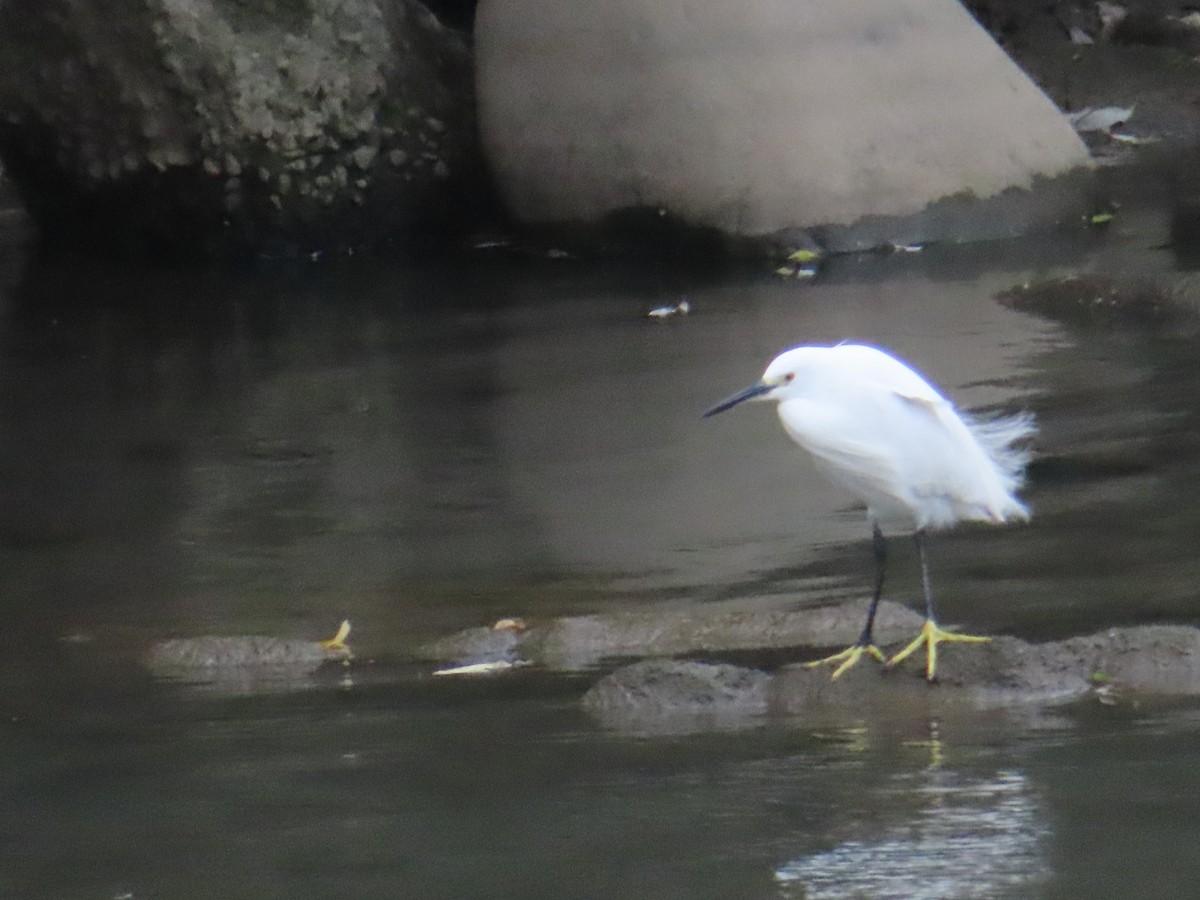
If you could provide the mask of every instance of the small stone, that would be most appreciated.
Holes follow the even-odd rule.
[[[232,153],[226,153],[224,160],[224,167],[227,174],[233,176],[239,176],[243,170],[240,162]]]
[[[439,134],[444,133],[446,129],[445,123],[441,120],[434,117],[426,117],[425,122],[426,126],[432,131]]]
[[[215,161],[207,157],[202,162],[202,168],[207,175],[214,176],[221,174],[220,166]]]
[[[444,161],[439,159],[434,165],[433,170],[433,175],[440,180],[444,180],[450,177],[450,170],[448,166]]]
[[[404,165],[408,158],[408,154],[403,149],[392,149],[387,155],[388,162],[393,166],[398,167]]]

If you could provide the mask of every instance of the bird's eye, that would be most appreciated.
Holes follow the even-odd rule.
[[[795,372],[788,372],[784,377],[784,383],[790,383],[794,380],[795,376]]]

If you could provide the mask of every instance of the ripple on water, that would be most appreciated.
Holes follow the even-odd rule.
[[[876,840],[848,840],[831,849],[793,860],[776,869],[775,879],[784,889],[783,896],[815,900],[852,897],[901,898],[908,900],[966,900],[1007,894],[1018,895],[1050,876],[1044,845],[1049,833],[1039,812],[1038,801],[1021,771],[999,770],[992,778],[975,778],[960,772],[932,769],[900,780],[924,779],[925,783],[903,785],[924,803],[906,825],[893,827]]]

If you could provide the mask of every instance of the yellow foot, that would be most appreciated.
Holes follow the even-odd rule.
[[[830,678],[836,679],[856,664],[865,652],[883,664],[885,658],[881,651],[873,644],[856,644],[834,655],[804,664],[808,668],[814,668],[821,665],[830,664],[837,664]]]
[[[343,620],[336,634],[331,638],[320,642],[323,649],[327,651],[345,651],[349,649],[345,643],[346,638],[350,635],[351,628],[349,620]]]
[[[926,678],[931,681],[935,679],[937,656],[937,644],[944,642],[956,642],[981,643],[990,641],[991,637],[968,635],[945,631],[932,619],[927,619],[917,637],[909,644],[892,657],[886,664],[889,668],[894,666],[908,657],[924,644],[927,648]]]

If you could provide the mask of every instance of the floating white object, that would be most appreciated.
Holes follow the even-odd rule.
[[[662,320],[677,315],[687,315],[691,310],[691,306],[690,302],[687,298],[683,298],[677,304],[660,306],[652,309],[646,313],[646,317],[651,319]]]
[[[506,671],[519,666],[528,665],[527,661],[520,660],[516,661],[499,660],[497,661],[485,662],[445,668],[432,672],[436,676],[467,676],[486,675]]]
[[[1097,108],[1089,107],[1067,114],[1068,119],[1077,132],[1110,132],[1112,128],[1126,122],[1132,117],[1135,107],[1127,107],[1108,106]]]

